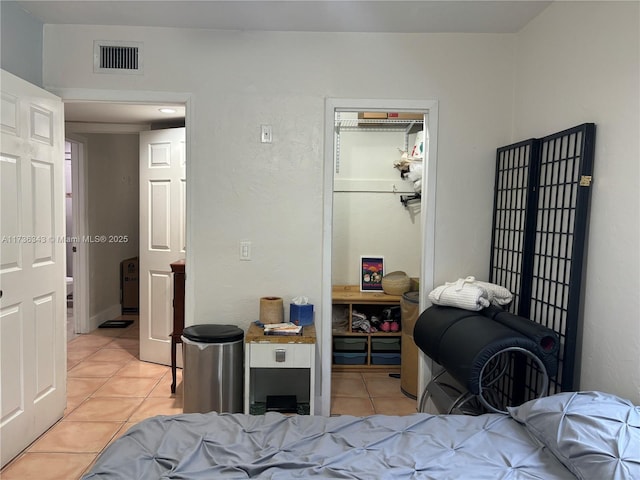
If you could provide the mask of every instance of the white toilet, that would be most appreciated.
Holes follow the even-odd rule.
[[[68,299],[70,294],[71,296],[73,293],[73,277],[66,277],[66,294]]]

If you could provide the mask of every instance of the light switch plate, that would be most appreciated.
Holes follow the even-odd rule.
[[[239,256],[240,260],[247,261],[251,260],[251,242],[249,241],[241,241],[240,243]]]

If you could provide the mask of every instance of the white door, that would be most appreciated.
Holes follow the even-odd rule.
[[[2,70],[1,76],[0,213],[0,286],[2,293],[0,300],[0,395],[1,399],[0,438],[1,463],[4,465],[63,416],[66,403],[66,327],[65,264],[63,107],[59,98]]]
[[[170,129],[140,132],[140,260],[139,264],[140,298],[139,316],[140,326],[140,360],[170,365],[170,338],[173,322],[173,285],[170,264],[185,257],[186,233],[185,225],[186,197],[185,144],[185,128]]]

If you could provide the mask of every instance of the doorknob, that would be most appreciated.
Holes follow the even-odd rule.
[[[77,248],[76,246],[72,246],[72,252],[75,253],[77,252]]]

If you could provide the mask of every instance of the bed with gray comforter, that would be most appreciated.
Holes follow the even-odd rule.
[[[640,408],[623,399],[598,392],[561,393],[532,401],[510,410],[510,415],[488,414],[479,416],[414,414],[407,416],[328,417],[310,416],[287,416],[275,413],[257,416],[238,414],[189,414],[153,417],[134,426],[104,452],[84,479],[179,479],[192,480],[264,478],[269,479],[322,478],[351,479],[488,479],[602,479],[623,480],[640,479]]]

